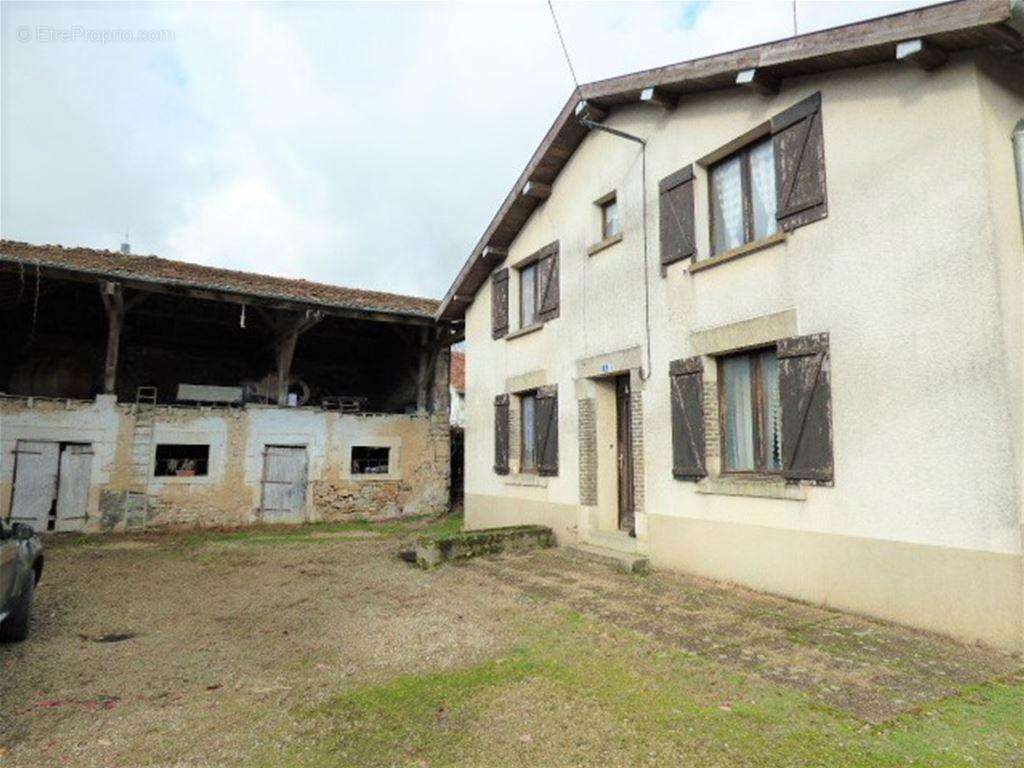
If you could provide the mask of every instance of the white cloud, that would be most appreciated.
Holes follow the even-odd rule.
[[[136,252],[346,284],[438,296],[442,294],[571,91],[571,82],[545,3],[483,4],[77,4],[4,3],[2,17],[2,227],[4,237],[114,248],[128,226]],[[787,36],[792,26],[790,2],[555,3],[580,80],[588,81]],[[175,39],[157,43],[18,42],[19,28],[170,29]],[[797,3],[801,32],[923,4],[910,2]]]

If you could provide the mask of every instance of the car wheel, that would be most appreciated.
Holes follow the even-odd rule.
[[[0,624],[0,642],[19,642],[24,640],[28,637],[31,610],[34,588],[34,573],[30,573],[23,590],[14,608],[5,621]]]

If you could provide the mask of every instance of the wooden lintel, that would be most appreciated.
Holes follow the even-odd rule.
[[[527,181],[523,188],[522,193],[524,196],[543,201],[549,197],[552,189],[550,184],[537,181]]]
[[[601,122],[608,116],[608,110],[602,108],[590,101],[582,100],[577,103],[574,110],[576,117],[581,120],[588,120],[594,122]]]
[[[749,88],[763,95],[773,95],[778,93],[780,88],[780,80],[765,68],[751,68],[738,71],[735,82],[738,85]]]
[[[661,88],[649,87],[643,90],[640,95],[640,102],[655,105],[667,110],[672,110],[678,105],[678,96],[670,93]]]
[[[927,71],[932,70],[946,63],[947,55],[944,51],[932,44],[920,38],[899,42],[896,47],[896,60],[913,64]]]

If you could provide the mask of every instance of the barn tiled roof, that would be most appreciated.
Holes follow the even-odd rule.
[[[0,263],[4,261],[51,268],[100,277],[147,282],[171,286],[194,288],[269,299],[292,301],[336,308],[432,317],[438,308],[438,300],[338,286],[301,280],[219,268],[151,256],[127,255],[112,251],[54,245],[37,245],[0,239]]]

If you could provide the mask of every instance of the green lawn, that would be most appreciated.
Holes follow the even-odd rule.
[[[396,677],[388,682],[341,693],[326,704],[296,713],[305,726],[297,738],[264,754],[263,765],[332,766],[523,766],[618,765],[774,766],[1024,766],[1024,678],[988,683],[873,727],[845,713],[812,702],[798,693],[662,646],[628,631],[619,631],[575,614],[547,626],[520,626],[523,643],[484,664],[454,671]]]

